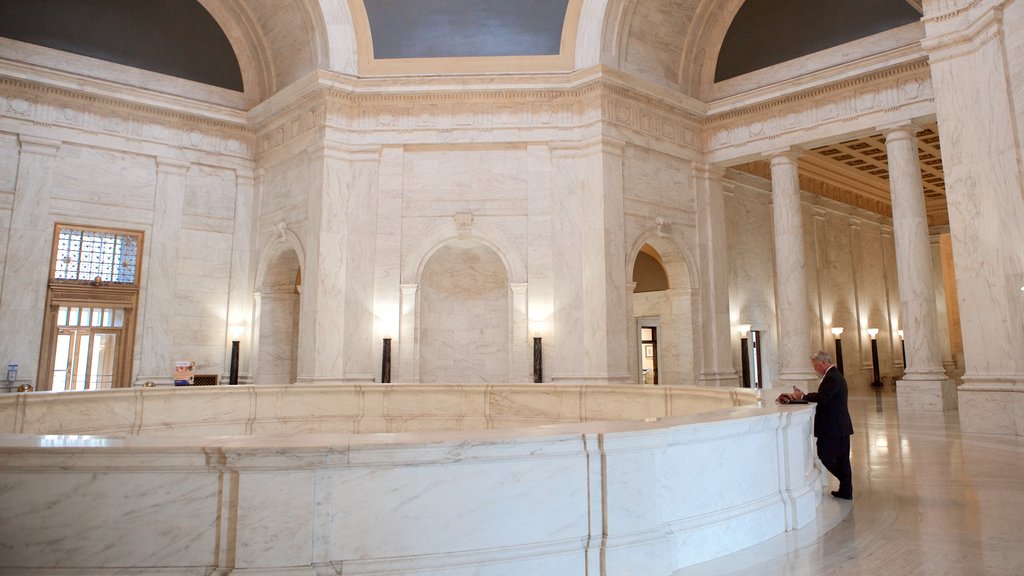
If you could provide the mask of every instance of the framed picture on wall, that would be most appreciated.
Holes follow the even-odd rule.
[[[653,356],[653,345],[651,344],[645,344],[644,347],[644,356],[648,358],[654,357]]]

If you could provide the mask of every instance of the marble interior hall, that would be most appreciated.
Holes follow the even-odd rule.
[[[385,0],[176,0],[143,6],[118,1],[0,0],[0,361],[18,366],[5,383],[9,391],[172,385],[175,361],[195,362],[195,371],[226,384],[236,354],[241,384],[380,382],[386,342],[392,383],[532,383],[535,338],[540,344],[544,382],[738,386],[743,376],[740,325],[757,341],[748,367],[762,388],[815,385],[807,353],[843,344],[844,370],[855,388],[876,380],[896,385],[899,410],[957,411],[964,432],[1024,435],[1024,209],[1021,137],[1024,82],[1024,3],[1013,0],[846,1],[822,9],[807,0],[533,0],[525,11],[496,0],[397,2]],[[72,260],[58,245],[62,229],[133,235],[138,268],[131,279],[57,275]],[[111,324],[69,318],[87,309],[121,319]]]

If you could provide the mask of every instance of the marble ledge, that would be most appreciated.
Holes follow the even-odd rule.
[[[521,428],[411,432],[350,433],[294,433],[281,436],[241,435],[154,436],[55,434],[0,434],[0,452],[9,454],[29,450],[45,449],[50,452],[81,453],[106,449],[139,453],[149,451],[206,451],[217,450],[241,452],[296,450],[315,451],[337,451],[342,447],[349,449],[373,449],[419,445],[427,446],[454,443],[464,446],[527,443],[536,440],[547,442],[562,437],[575,439],[587,435],[626,433],[658,433],[682,426],[693,432],[731,422],[739,423],[759,416],[775,414],[783,415],[810,411],[814,407],[770,405],[762,407],[742,406],[682,416],[648,418],[639,420],[595,421],[580,423],[541,425]]]

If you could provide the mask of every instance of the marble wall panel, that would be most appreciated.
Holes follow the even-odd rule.
[[[460,212],[471,212],[476,216],[516,213],[525,215],[527,187],[527,150],[521,146],[481,146],[467,147],[407,148],[404,157],[403,216],[448,216]]]
[[[259,214],[261,229],[271,230],[281,221],[287,222],[289,227],[296,228],[306,221],[307,194],[311,187],[311,159],[305,154],[300,154],[279,163],[263,166],[264,174],[259,187]]]
[[[639,199],[676,210],[682,210],[692,213],[695,209],[695,193],[690,178],[692,162],[638,146],[627,146],[624,151],[623,166],[623,196]]]
[[[585,468],[585,455],[578,451],[574,452],[547,455],[524,444],[518,450],[514,444],[488,458],[486,451],[480,458],[454,465],[430,465],[354,466],[334,473],[333,492],[347,513],[335,517],[332,522],[333,558],[397,557],[439,553],[452,553],[484,550],[498,546],[528,546],[583,537],[588,533],[586,484],[578,481]],[[458,502],[463,511],[458,522],[444,522],[450,502]],[[461,528],[466,524],[481,528],[468,535]],[[386,514],[380,510],[381,503],[388,503]],[[529,460],[519,460],[513,456],[518,453]],[[410,531],[408,526],[419,526],[420,530]]]
[[[300,566],[309,564],[312,552],[313,505],[315,472],[311,470],[291,470],[286,472],[279,469],[268,471],[246,470],[239,474],[237,488],[238,492],[235,550],[235,564],[238,569],[259,568],[267,566]]]
[[[189,567],[216,565],[215,546],[218,506],[219,474],[213,470],[181,470],[165,469],[135,470],[126,475],[98,473],[96,469],[75,469],[5,470],[0,479],[0,536],[7,543],[17,542],[16,546],[4,546],[2,566],[17,566],[49,573],[68,571],[104,571],[161,566],[183,570]],[[163,502],[174,505],[155,505]]]
[[[191,169],[188,176],[183,208],[183,213],[187,216],[205,216],[220,219],[230,219],[234,217],[236,186],[235,176],[233,171],[202,166],[196,166]],[[187,228],[189,218],[183,223]]]
[[[156,167],[152,158],[132,153],[68,144],[61,146],[52,183],[51,198],[61,199],[101,205],[115,212],[123,208],[153,210],[156,188]]]

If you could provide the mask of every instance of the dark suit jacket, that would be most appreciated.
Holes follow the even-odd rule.
[[[848,436],[854,433],[848,407],[848,388],[844,376],[836,367],[832,365],[826,372],[822,379],[817,392],[805,394],[804,399],[817,404],[813,428],[815,437],[837,437]]]

